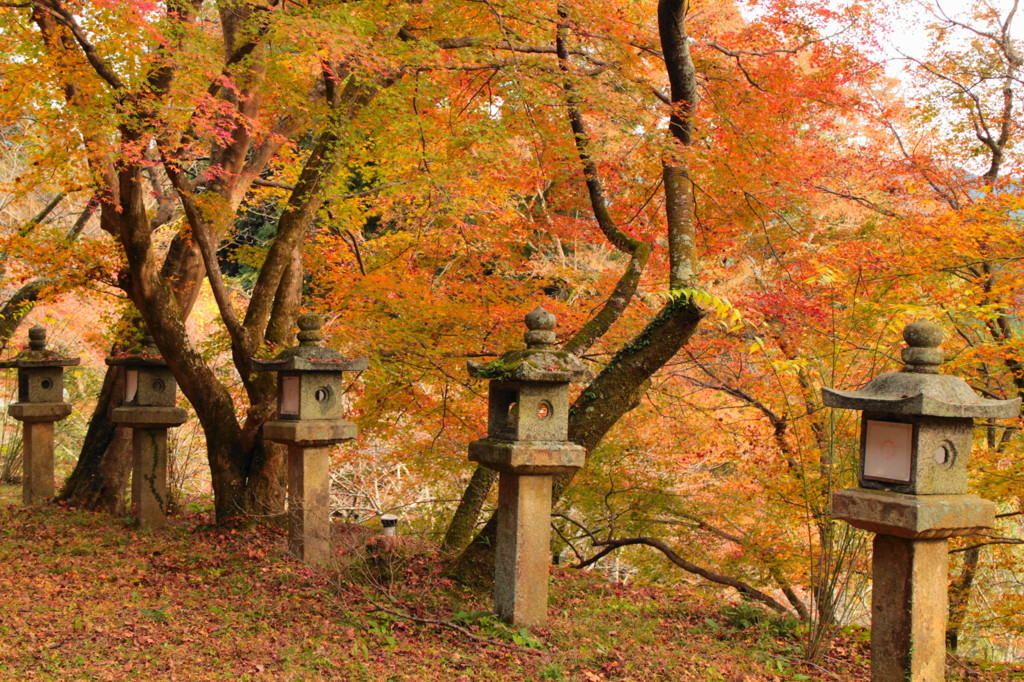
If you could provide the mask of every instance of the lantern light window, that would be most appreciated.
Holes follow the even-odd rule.
[[[300,400],[300,377],[295,375],[284,375],[280,377],[280,391],[279,416],[296,416],[299,414]]]
[[[871,420],[866,420],[864,463],[864,477],[868,479],[901,483],[909,483],[911,479],[913,439],[913,424]]]
[[[125,395],[125,402],[133,402],[136,397],[138,389],[138,383],[139,373],[137,369],[128,369],[126,372]]]

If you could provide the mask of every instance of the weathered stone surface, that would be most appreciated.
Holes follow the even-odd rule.
[[[145,529],[156,529],[166,526],[169,509],[169,496],[167,482],[167,454],[168,428],[179,426],[187,420],[187,413],[184,409],[173,406],[176,384],[172,383],[170,387],[171,397],[159,396],[159,402],[171,402],[171,405],[142,405],[130,403],[114,409],[111,416],[113,422],[132,429],[132,504],[139,527]],[[166,368],[153,367],[167,373]]]
[[[0,363],[0,368],[17,368],[18,388],[18,403],[63,403],[63,379],[64,367],[78,365],[81,359],[65,357],[46,348],[46,330],[38,325],[29,329],[29,347],[18,353],[14,358]]]
[[[995,504],[972,494],[914,496],[894,492],[859,489],[850,489],[834,493],[832,503],[833,518],[844,520],[856,527],[872,532],[907,539],[933,539],[972,534],[993,527],[995,518]]]
[[[330,502],[329,479],[329,449],[325,447],[305,447],[297,445],[288,445],[288,545],[290,553],[304,562],[316,565],[324,565],[330,557]]]
[[[153,428],[167,428],[182,425],[187,419],[187,412],[181,408],[170,406],[121,406],[112,411],[111,418],[114,423],[134,429]]]
[[[500,618],[518,627],[539,627],[546,623],[550,553],[550,525],[552,482],[552,476],[523,476],[502,472],[499,481],[499,496],[497,518],[497,537],[495,557],[495,610]]]
[[[528,349],[509,351],[496,360],[489,363],[468,362],[468,371],[472,377],[510,382],[543,382],[564,383],[587,380],[590,374],[583,362],[574,355],[554,348],[556,337],[554,332],[555,316],[539,306],[535,310],[525,316],[527,330],[524,337]]]
[[[29,339],[29,347],[22,350],[12,359],[0,363],[0,368],[31,368],[36,369],[49,367],[54,368],[58,367],[75,366],[80,364],[80,358],[65,357],[47,347],[45,328],[37,325],[30,328],[28,333]]]
[[[166,425],[153,428],[133,426],[132,439],[133,446],[132,501],[139,527],[145,529],[153,529],[165,527],[167,523],[166,516],[169,510],[169,497],[167,485],[167,445],[168,437]],[[177,408],[134,408],[138,409],[179,409]],[[181,409],[183,422],[185,412]]]
[[[492,380],[489,385],[488,416],[488,437],[496,439],[558,441],[568,438],[569,383],[515,382]]]
[[[906,328],[903,335],[909,346],[903,350],[903,358],[906,364],[900,371],[881,374],[858,391],[839,391],[822,387],[823,402],[826,406],[895,415],[967,418],[1012,418],[1019,415],[1021,400],[993,400],[981,398],[962,378],[937,373],[944,357],[938,346],[942,340],[942,330],[930,322],[915,322]]]
[[[308,313],[299,317],[298,346],[284,350],[272,360],[252,360],[253,371],[278,372],[278,418],[263,425],[263,435],[266,440],[288,444],[288,519],[290,552],[305,562],[316,564],[326,563],[330,554],[329,522],[330,508],[330,487],[328,445],[356,438],[358,430],[356,425],[344,419],[342,398],[345,389],[341,372],[366,370],[369,364],[366,358],[346,359],[333,349],[321,345],[323,320],[319,315]]]
[[[950,375],[936,375],[900,372],[890,372],[878,376],[858,391],[840,391],[827,388],[822,389],[823,403],[830,407],[880,412],[902,415],[979,418],[1011,418],[1016,416],[1020,409],[1020,399],[1006,400],[992,400],[980,398],[961,378]]]
[[[264,438],[271,441],[302,446],[316,446],[337,443],[353,439],[357,436],[358,428],[354,423],[339,419],[332,420],[276,420],[265,423],[263,429]]]
[[[143,407],[175,407],[177,396],[176,378],[167,366],[138,366],[127,368],[136,372],[136,382],[134,398],[128,404],[137,405]]]
[[[148,334],[144,336],[142,346],[135,351],[107,358],[105,363],[111,366],[123,366],[126,370],[126,394],[123,405],[128,406],[153,407],[172,407],[176,405],[177,389],[176,379],[161,355],[152,338]]]
[[[860,454],[860,488],[834,493],[832,503],[832,517],[877,534],[874,538],[871,665],[873,682],[940,682],[944,679],[947,606],[948,538],[990,529],[995,521],[995,504],[966,493],[967,477],[966,463],[972,444],[972,419],[1017,417],[1021,400],[989,400],[981,397],[959,378],[938,373],[945,356],[938,348],[942,339],[941,328],[929,322],[916,322],[904,329],[903,370],[879,375],[859,391],[845,392],[822,388],[823,400],[827,406],[863,411]]]
[[[24,403],[58,403],[63,402],[64,396],[63,367],[57,366],[27,367],[22,365],[18,370],[18,401]]]
[[[316,314],[307,313],[299,317],[298,324],[300,331],[298,335],[299,345],[284,350],[271,360],[252,360],[253,372],[278,372],[278,419],[288,421],[342,419],[344,415],[342,399],[345,388],[342,377],[342,372],[366,370],[368,366],[367,358],[346,359],[335,350],[318,344],[322,339],[322,319]]]
[[[467,364],[470,375],[476,378],[509,381],[560,382],[583,381],[589,374],[586,368],[577,357],[565,351],[557,350],[538,350],[526,349],[522,350],[509,351],[496,360],[489,363],[478,363],[470,360]]]
[[[500,472],[523,475],[551,475],[559,473],[569,473],[583,467],[587,450],[571,442],[543,441],[512,441],[488,438],[471,442],[469,446],[469,459]]]
[[[865,457],[860,457],[860,475],[858,483],[861,487],[910,494],[927,495],[942,494],[953,495],[966,493],[968,480],[968,462],[972,444],[973,420],[966,418],[932,417],[905,417],[907,423],[913,423],[913,435],[910,474],[910,481],[904,484],[888,481],[878,481],[864,476]],[[868,432],[868,421],[893,421],[891,415],[865,412],[863,416],[861,453],[865,451],[863,442]]]
[[[53,498],[55,493],[54,472],[54,428],[53,421],[25,421],[23,428],[23,472],[22,497],[24,505],[31,505],[45,502]]]
[[[368,368],[367,358],[347,359],[335,350],[318,344],[323,339],[322,330],[323,318],[315,313],[307,313],[300,316],[297,321],[300,330],[297,336],[300,345],[285,349],[271,360],[252,360],[253,371],[273,371],[277,372],[294,371],[313,371],[326,372],[361,371]]]
[[[44,403],[25,403],[19,402],[10,404],[8,408],[9,414],[15,419],[25,422],[52,422],[61,420],[67,417],[72,411],[71,405],[62,402]]]
[[[38,325],[29,329],[29,346],[10,360],[0,363],[0,368],[18,368],[18,402],[9,405],[9,415],[23,422],[23,476],[22,499],[26,505],[39,503],[53,498],[55,492],[54,475],[54,422],[66,418],[71,412],[71,406],[63,401],[63,367],[79,365],[80,359],[64,357],[46,347],[46,330]]]
[[[580,359],[555,347],[555,316],[539,307],[525,317],[528,330],[523,336],[529,348],[506,353],[496,361],[487,364],[469,363],[469,372],[473,377],[490,379],[489,394],[488,437],[469,444],[469,459],[500,472],[495,559],[495,612],[503,619],[519,627],[538,627],[546,622],[552,480],[554,474],[571,472],[584,466],[586,449],[568,441],[568,382],[586,379],[589,373]]]
[[[945,630],[948,604],[947,596],[948,553],[946,540],[911,540],[879,534],[874,538],[873,549],[872,625],[871,642],[871,669],[873,682],[942,682],[945,678]]]
[[[341,420],[344,416],[344,406],[342,399],[345,388],[342,372],[338,371],[292,371],[278,373],[278,419],[295,421],[306,420]],[[294,394],[289,398],[288,393]]]

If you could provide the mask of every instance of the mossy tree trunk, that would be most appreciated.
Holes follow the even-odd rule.
[[[663,173],[669,253],[669,287],[677,293],[631,342],[625,345],[582,392],[570,410],[568,439],[592,452],[622,416],[637,406],[649,385],[651,377],[676,355],[696,330],[704,314],[684,292],[694,281],[697,270],[696,235],[693,184],[677,153],[692,144],[692,114],[697,102],[695,73],[686,33],[687,3],[682,0],[661,0],[658,10],[659,30],[671,90],[670,149],[663,163]],[[650,245],[626,235],[613,220],[598,169],[591,156],[591,138],[585,122],[566,43],[569,36],[570,17],[565,6],[560,4],[555,46],[563,81],[568,116],[596,224],[612,245],[631,256],[629,265],[603,307],[564,347],[572,352],[580,354],[601,338],[631,302],[650,253]],[[496,536],[496,518],[492,517],[452,565],[450,573],[465,584],[486,584],[493,580],[493,549]],[[464,504],[459,506],[451,526],[473,527],[479,510]],[[553,503],[557,503],[573,475],[557,476],[553,490]]]

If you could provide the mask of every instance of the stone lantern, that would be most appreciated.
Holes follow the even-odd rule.
[[[399,517],[393,514],[385,514],[380,517],[380,521],[382,526],[382,534],[385,536],[397,536],[397,528]]]
[[[469,459],[499,472],[498,528],[495,561],[495,610],[501,618],[515,625],[531,627],[543,625],[546,621],[552,485],[554,474],[574,472],[585,464],[585,449],[568,441],[569,382],[585,380],[589,374],[581,361],[574,355],[555,349],[555,316],[539,306],[524,318],[528,329],[524,336],[528,349],[507,352],[499,359],[487,364],[468,363],[472,377],[489,379],[488,414],[488,437],[469,444]]]
[[[37,325],[29,329],[29,346],[10,360],[0,363],[0,368],[16,368],[18,381],[18,401],[9,405],[9,415],[23,423],[23,480],[22,497],[24,505],[34,504],[53,498],[55,493],[54,474],[54,422],[64,419],[71,413],[71,406],[63,400],[63,375],[65,367],[79,365],[81,359],[64,357],[46,347],[46,329]]]
[[[119,425],[132,429],[132,503],[139,526],[145,529],[165,527],[169,503],[167,484],[167,451],[168,429],[182,424],[187,418],[187,411],[176,406],[177,387],[175,378],[149,335],[144,335],[142,347],[136,352],[111,357],[106,360],[107,365],[125,367],[125,392],[122,405],[112,411],[112,421]]]
[[[858,487],[833,494],[832,516],[876,534],[873,545],[872,636],[871,652],[872,680],[944,680],[948,558],[947,539],[991,528],[995,520],[995,504],[967,492],[967,461],[971,451],[973,420],[1015,418],[1020,411],[1020,400],[990,400],[981,398],[960,378],[938,373],[945,356],[938,347],[943,339],[940,327],[928,322],[913,322],[904,331],[903,370],[882,374],[857,391],[822,390],[824,405],[862,411]]]
[[[332,349],[320,345],[323,321],[319,315],[307,313],[299,317],[298,346],[284,350],[270,361],[253,360],[253,370],[278,373],[278,418],[263,425],[263,436],[267,440],[288,445],[288,511],[289,549],[293,555],[308,563],[323,564],[329,556],[330,507],[329,446],[355,438],[358,426],[344,419],[342,399],[344,391],[343,372],[365,370],[368,366],[367,358],[347,359]]]

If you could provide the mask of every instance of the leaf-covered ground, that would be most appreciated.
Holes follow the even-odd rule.
[[[0,679],[305,680],[701,680],[868,679],[864,633],[848,635],[816,666],[801,661],[798,629],[787,622],[755,618],[757,611],[715,604],[695,592],[656,587],[609,586],[598,576],[557,568],[553,577],[550,626],[534,633],[513,632],[486,614],[489,598],[460,589],[439,575],[437,561],[414,542],[395,551],[366,551],[359,533],[341,534],[337,569],[312,570],[285,555],[283,534],[272,529],[219,530],[203,524],[200,517],[175,519],[169,528],[156,532],[137,531],[124,519],[50,506],[30,508],[0,503]],[[1004,671],[970,679],[1005,679],[1013,673]]]

